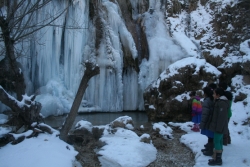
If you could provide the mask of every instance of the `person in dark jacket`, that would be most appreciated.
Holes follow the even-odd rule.
[[[209,130],[213,131],[214,133],[214,150],[213,159],[210,159],[208,163],[208,165],[214,166],[215,165],[222,165],[222,161],[221,156],[222,158],[223,142],[223,134],[227,134],[228,130],[228,111],[230,107],[230,103],[228,99],[224,96],[224,90],[221,88],[216,88],[214,91],[213,98],[214,96],[215,102],[214,107],[212,120],[209,126]]]
[[[200,150],[202,151],[204,155],[209,156],[213,155],[213,150],[214,146],[213,142],[214,134],[213,132],[209,130],[209,126],[211,122],[212,119],[214,102],[213,95],[213,90],[209,87],[205,87],[204,89],[203,87],[204,99],[204,100],[202,104],[202,113],[201,120],[200,124],[201,134],[205,135],[208,137],[208,141],[207,144],[204,145],[205,149]]]
[[[232,93],[229,91],[227,91],[227,87],[228,87],[226,82],[221,82],[219,83],[219,87],[220,87],[225,91],[225,95],[230,102],[230,107],[228,111],[228,122],[229,122],[232,115],[232,111],[231,109],[233,97]],[[231,141],[230,132],[228,129],[228,133],[223,136],[223,145],[231,144]]]

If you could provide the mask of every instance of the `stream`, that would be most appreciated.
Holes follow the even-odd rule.
[[[92,123],[93,126],[104,125],[108,124],[113,121],[117,118],[123,116],[130,116],[132,119],[135,127],[139,127],[140,125],[147,124],[148,122],[148,118],[145,112],[138,111],[135,111],[131,112],[94,112],[82,113],[78,114],[76,118],[72,127],[74,127],[76,123],[80,121],[80,120],[84,120]],[[60,128],[65,120],[67,116],[68,115],[63,115],[61,116],[51,116],[47,117],[44,119],[44,123],[49,125],[53,128]]]

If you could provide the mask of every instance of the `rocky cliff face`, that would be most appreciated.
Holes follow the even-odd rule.
[[[244,1],[234,6],[228,6],[228,5],[221,9],[220,3],[210,3],[210,9],[218,12],[214,12],[214,16],[212,24],[213,26],[214,35],[209,37],[208,39],[201,44],[203,54],[207,61],[217,67],[223,72],[222,79],[227,80],[228,83],[235,74],[242,74],[249,73],[248,69],[242,68],[244,66],[250,65],[249,62],[241,63],[243,61],[233,62],[226,58],[231,56],[240,59],[245,54],[240,52],[240,44],[244,41],[250,38],[249,28],[250,23],[249,17],[249,8],[246,6],[244,6]],[[213,56],[211,55],[211,51],[213,48],[220,49],[224,48],[223,57]]]
[[[185,31],[187,36],[195,42],[200,51],[200,58],[204,58],[208,64],[209,63],[218,69],[222,73],[218,76],[205,72],[201,67],[197,74],[194,69],[198,67],[190,65],[180,68],[178,74],[165,78],[158,77],[160,78],[148,87],[144,94],[145,108],[150,120],[155,121],[163,120],[164,121],[186,121],[190,120],[190,114],[188,111],[188,101],[190,97],[187,94],[187,92],[200,90],[209,83],[216,82],[220,80],[226,81],[230,87],[232,78],[238,75],[244,75],[247,79],[250,74],[249,69],[250,65],[250,61],[248,57],[249,53],[241,51],[242,43],[245,43],[246,47],[250,48],[250,37],[249,28],[250,24],[249,13],[249,3],[246,1],[240,1],[236,3],[224,4],[223,2],[219,2],[204,0],[194,0],[187,2],[173,0],[165,2],[166,12],[166,21],[169,25],[170,33],[174,35],[175,32],[178,31],[178,24],[173,27],[171,20],[173,18],[181,18],[184,12],[186,17],[182,26],[185,26]],[[200,27],[204,14],[208,15],[211,19],[207,25],[201,26]],[[242,92],[235,98],[237,99],[244,100],[247,96]],[[202,18],[199,23],[199,18],[195,20],[195,12]],[[165,73],[169,73],[169,69],[167,69]],[[233,86],[232,88],[233,92],[235,90]],[[181,96],[181,100],[177,99]]]

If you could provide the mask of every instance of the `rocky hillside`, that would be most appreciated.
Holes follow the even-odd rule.
[[[192,62],[186,62],[186,65],[178,69],[175,75],[171,74],[171,66],[164,72],[161,75],[157,81],[153,82],[144,93],[145,108],[150,120],[157,121],[161,120],[168,121],[186,121],[190,120],[190,115],[188,112],[188,103],[189,97],[188,92],[200,90],[209,83],[215,82],[215,83],[221,80],[226,81],[236,93],[235,87],[231,86],[232,78],[242,76],[243,78],[249,78],[250,73],[249,69],[250,65],[249,50],[250,52],[250,35],[249,31],[250,21],[249,17],[250,1],[233,1],[193,0],[188,2],[184,1],[172,0],[166,2],[162,9],[166,11],[166,22],[169,27],[170,33],[173,37],[177,35],[177,33],[185,33],[186,36],[196,44],[200,54],[197,58],[199,59],[203,59],[214,67],[221,73],[216,76],[215,74],[205,71],[206,63],[197,69],[196,61]],[[246,99],[247,96],[242,93],[234,98],[242,100]],[[244,84],[246,85],[250,84],[246,79],[244,79]]]

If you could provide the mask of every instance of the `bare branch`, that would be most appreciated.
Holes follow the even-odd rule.
[[[13,21],[13,27],[23,20],[24,17],[31,13],[35,12],[40,9],[46,5],[50,2],[52,1],[50,0],[44,0],[46,1],[40,0],[38,0],[34,3],[36,4],[31,5],[31,2],[27,3],[27,1],[23,0],[19,2],[16,7],[8,16],[9,17],[5,20],[8,22]],[[17,11],[22,9],[23,8],[24,8],[26,9],[21,12],[21,10],[20,13],[22,15],[15,15]],[[13,6],[8,6],[8,8],[13,8]],[[27,12],[23,12],[25,11],[29,8],[30,6],[30,8]],[[15,16],[15,20],[12,20],[14,16]],[[39,4],[41,1],[42,3],[39,6]],[[24,6],[25,5],[27,6]]]
[[[22,4],[18,4],[19,8],[24,8],[24,10],[19,9],[15,9],[18,10],[22,14],[18,15],[15,15],[15,20],[14,18],[13,22],[9,27],[12,31],[15,30],[16,30],[12,37],[15,41],[19,40],[20,39],[24,37],[22,36],[28,36],[24,34],[31,34],[39,30],[44,27],[49,23],[52,21],[52,22],[58,18],[66,11],[68,7],[67,7],[63,10],[58,12],[54,18],[50,21],[49,22],[47,21],[54,17],[51,16],[47,18],[46,18],[39,23],[35,23],[30,25],[31,22],[34,21],[33,14],[36,12],[40,9],[46,5],[51,2],[51,0],[41,1],[43,0],[38,0],[33,4],[31,6],[30,1],[27,3],[22,2]]]
[[[31,31],[24,34],[19,34],[15,39],[15,41],[17,41],[34,33],[47,26],[48,26],[62,15],[68,8],[65,9],[58,15],[50,21],[47,23],[43,25],[39,25],[37,26]]]
[[[17,29],[21,29],[20,28],[22,24],[22,22],[23,18],[20,22],[19,20],[19,24],[17,28]],[[32,17],[32,14],[31,17],[30,16],[27,22],[27,24]],[[28,9],[28,5],[27,5],[24,11],[26,11]],[[15,24],[14,22],[13,26],[10,27],[11,30]],[[28,4],[29,3],[30,3],[31,0],[29,0]],[[15,35],[16,34],[12,35],[15,36]],[[18,22],[17,21],[17,23],[18,23]]]

